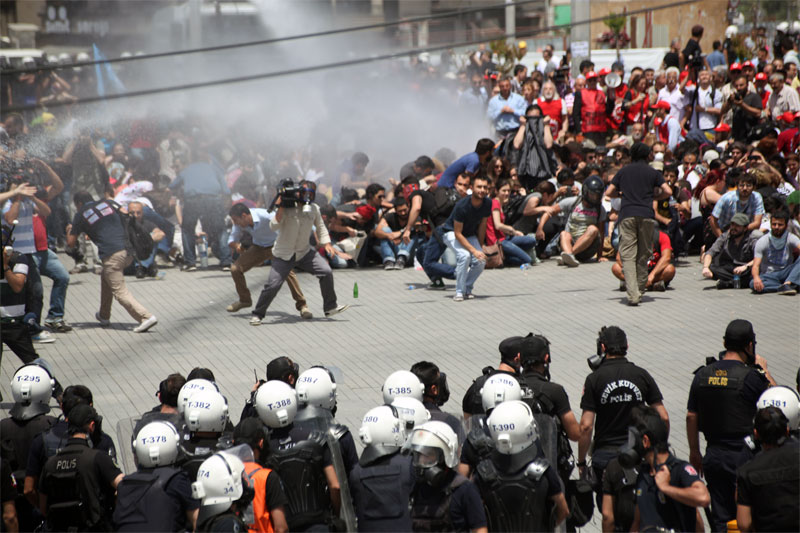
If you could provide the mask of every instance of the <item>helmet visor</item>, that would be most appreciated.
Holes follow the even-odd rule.
[[[412,446],[413,454],[413,464],[415,467],[428,468],[436,465],[442,462],[443,455],[441,450],[437,448],[424,446]]]

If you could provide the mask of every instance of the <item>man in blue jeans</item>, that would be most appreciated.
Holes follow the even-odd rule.
[[[491,213],[491,200],[487,198],[489,189],[488,180],[484,175],[472,178],[472,195],[466,197],[459,201],[454,208],[452,213],[443,226],[444,240],[448,247],[455,252],[457,259],[455,271],[456,281],[456,293],[453,299],[457,302],[474,298],[473,291],[474,284],[484,269],[486,262],[486,257],[482,250],[482,244],[485,237],[487,220]]]
[[[377,241],[376,250],[381,256],[385,270],[401,270],[405,268],[416,248],[425,236],[416,230],[409,234],[408,243],[402,238],[409,215],[409,206],[403,196],[396,196],[393,201],[394,208],[383,215],[375,229],[374,235]]]
[[[785,208],[773,213],[770,220],[771,232],[759,238],[755,245],[754,256],[751,272],[753,276],[749,286],[757,293],[763,293],[776,292],[783,295],[796,295],[800,282],[800,239],[787,230],[787,224],[791,219],[789,213]]]
[[[418,248],[417,258],[422,265],[426,274],[431,280],[430,289],[437,290],[445,290],[443,279],[455,279],[455,268],[451,264],[439,261],[447,249],[443,236],[445,232],[443,228],[444,224],[449,217],[457,202],[451,200],[452,196],[444,188],[440,187],[434,192],[430,201],[432,205],[430,211],[426,216],[433,229],[430,237],[426,243]],[[456,179],[453,189],[461,199],[466,197],[470,184],[470,177],[466,174],[460,174]],[[410,194],[412,212],[408,215],[412,225],[417,220],[417,215],[414,210],[414,205],[418,201]],[[424,198],[420,203],[422,208],[426,207]],[[418,211],[422,212],[418,207]]]

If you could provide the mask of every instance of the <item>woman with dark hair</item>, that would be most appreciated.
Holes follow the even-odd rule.
[[[630,80],[628,92],[626,92],[622,106],[626,114],[626,125],[630,126],[635,123],[645,123],[646,119],[652,114],[649,110],[649,99],[646,94],[647,82],[645,75],[637,74]]]
[[[489,162],[487,166],[487,176],[489,177],[491,184],[496,185],[500,179],[510,179],[510,165],[508,161],[502,157],[498,156],[494,156]]]
[[[505,216],[502,209],[508,202],[510,196],[511,186],[510,179],[500,179],[496,184],[496,197],[492,199],[492,214],[487,222],[486,235],[486,245],[499,244],[502,249],[505,263],[514,266],[529,265],[535,258],[536,237],[532,235],[526,235],[509,225],[505,224]]]

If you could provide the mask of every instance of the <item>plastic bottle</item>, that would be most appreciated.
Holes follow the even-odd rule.
[[[353,294],[353,298],[356,299],[358,298],[358,287],[357,282],[354,283]]]
[[[527,270],[528,270],[531,268],[531,264],[527,263],[523,263],[525,264],[520,265],[520,269],[524,271]]]
[[[741,287],[740,275],[736,274],[734,274],[733,279],[733,288],[736,289],[740,289]]]
[[[203,235],[197,247],[198,251],[198,255],[200,260],[201,267],[206,268],[208,267],[208,245],[207,236]]]

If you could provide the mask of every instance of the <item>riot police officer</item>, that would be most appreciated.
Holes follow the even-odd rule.
[[[191,480],[186,472],[175,467],[180,451],[180,433],[171,423],[164,421],[154,421],[144,425],[132,442],[138,465],[138,471],[123,478],[117,489],[117,502],[113,516],[115,531],[125,532],[154,531],[182,531],[188,523],[195,530],[200,502],[192,497]]]
[[[454,431],[444,422],[432,420],[415,429],[406,444],[406,450],[411,451],[416,480],[412,494],[411,516],[412,520],[412,532],[437,532],[470,531],[474,533],[488,533],[487,521],[478,489],[471,481],[456,472],[458,440]]]
[[[592,449],[591,480],[594,490],[597,494],[597,506],[601,506],[601,483],[604,469],[610,460],[617,455],[619,447],[626,442],[631,413],[635,406],[647,403],[655,408],[669,428],[668,415],[662,401],[661,392],[650,374],[627,359],[628,344],[625,332],[617,326],[609,326],[601,329],[597,341],[597,356],[590,359],[591,374],[586,378],[581,402],[582,414],[580,424],[581,433],[578,448],[579,468],[583,478],[586,474],[586,457],[591,444]]]
[[[477,468],[476,481],[486,506],[490,530],[495,531],[551,531],[565,519],[569,511],[558,475],[547,459],[540,454],[536,445],[537,433],[532,410],[527,404],[521,401],[507,401],[498,405],[489,416],[487,423],[495,448],[490,457],[482,460]],[[551,517],[551,509],[554,505],[556,514]]]
[[[194,498],[201,500],[201,505],[197,519],[198,531],[206,531],[240,533],[247,531],[247,525],[241,517],[242,513],[246,510],[253,498],[253,492],[244,478],[245,470],[243,461],[236,456],[225,452],[217,452],[203,461],[198,470],[197,481],[192,484],[192,493]]]
[[[283,483],[288,502],[287,520],[290,531],[328,531],[329,524],[340,509],[340,483],[333,465],[331,454],[325,435],[304,424],[294,424],[298,406],[296,390],[283,381],[273,380],[260,385],[255,398],[255,407],[262,422],[271,429],[268,444],[269,452],[265,465],[278,473]]]
[[[423,424],[431,419],[431,415],[421,402],[409,396],[398,396],[389,405],[395,408],[397,412],[397,416],[404,422],[407,433],[410,434],[414,428]]]
[[[39,488],[41,507],[45,510],[47,527],[51,531],[108,531],[112,529],[111,511],[114,501],[114,492],[124,476],[108,454],[89,447],[90,436],[101,419],[93,407],[86,404],[79,404],[68,413],[70,438],[64,448],[48,460],[44,468]]]
[[[485,414],[482,405],[481,396],[480,392],[486,379],[490,376],[499,373],[503,373],[512,376],[519,381],[519,371],[521,363],[521,341],[526,337],[515,336],[504,339],[500,344],[498,348],[500,352],[501,359],[500,363],[496,369],[490,366],[485,367],[482,371],[482,375],[475,379],[465,394],[462,400],[462,409],[465,420],[474,414]]]
[[[414,476],[411,457],[400,453],[407,435],[405,421],[399,417],[398,410],[391,406],[379,406],[368,411],[363,418],[359,434],[360,440],[365,447],[359,460],[349,477],[351,492],[358,522],[358,530],[362,532],[380,532],[411,531],[412,525],[408,504],[414,484]]]
[[[424,391],[425,387],[414,373],[406,370],[398,370],[389,375],[384,382],[381,389],[384,403],[387,405],[391,404],[395,398],[402,397],[410,397],[420,402],[423,402]]]
[[[259,380],[256,375],[256,382],[252,388],[250,396],[247,400],[240,416],[240,420],[249,417],[258,417],[254,404],[255,393],[260,385],[267,381],[274,380],[280,380],[294,387],[299,375],[299,365],[290,358],[286,356],[280,356],[271,360],[266,367],[266,380]]]
[[[800,531],[800,446],[800,442],[789,437],[789,420],[778,407],[770,406],[761,409],[757,412],[754,423],[754,436],[764,450],[751,461],[738,469],[737,476],[737,524],[739,531],[745,532],[756,531]]]
[[[184,427],[183,418],[178,410],[178,397],[181,390],[187,381],[181,374],[177,373],[171,374],[159,384],[159,388],[156,394],[159,400],[159,404],[149,411],[143,414],[134,427],[133,436],[137,435],[142,428],[147,424],[154,421],[166,421],[172,424],[179,432],[183,433]]]
[[[736,465],[746,437],[752,432],[757,399],[774,382],[766,370],[766,361],[755,353],[756,338],[751,323],[745,320],[737,319],[730,322],[726,329],[724,339],[725,352],[720,359],[696,370],[689,394],[686,423],[691,465],[705,477],[711,496],[711,527],[713,531],[726,531],[728,522],[736,518],[735,490],[736,486]],[[707,445],[705,456],[700,455],[699,434],[701,430],[704,434]]]
[[[432,420],[438,420],[444,422],[450,426],[456,434],[460,443],[464,441],[465,437],[464,431],[460,420],[454,416],[441,410],[441,408],[449,399],[450,393],[445,372],[440,371],[439,367],[434,363],[426,361],[420,361],[412,366],[411,371],[420,381],[424,385],[423,404],[428,410]]]
[[[203,461],[215,452],[229,448],[232,444],[232,436],[226,429],[229,423],[227,401],[218,391],[210,389],[198,390],[186,398],[183,409],[183,415],[185,426],[189,433],[188,438],[183,441],[182,446],[186,459],[181,467],[185,470],[191,479],[195,478],[198,470]]]

